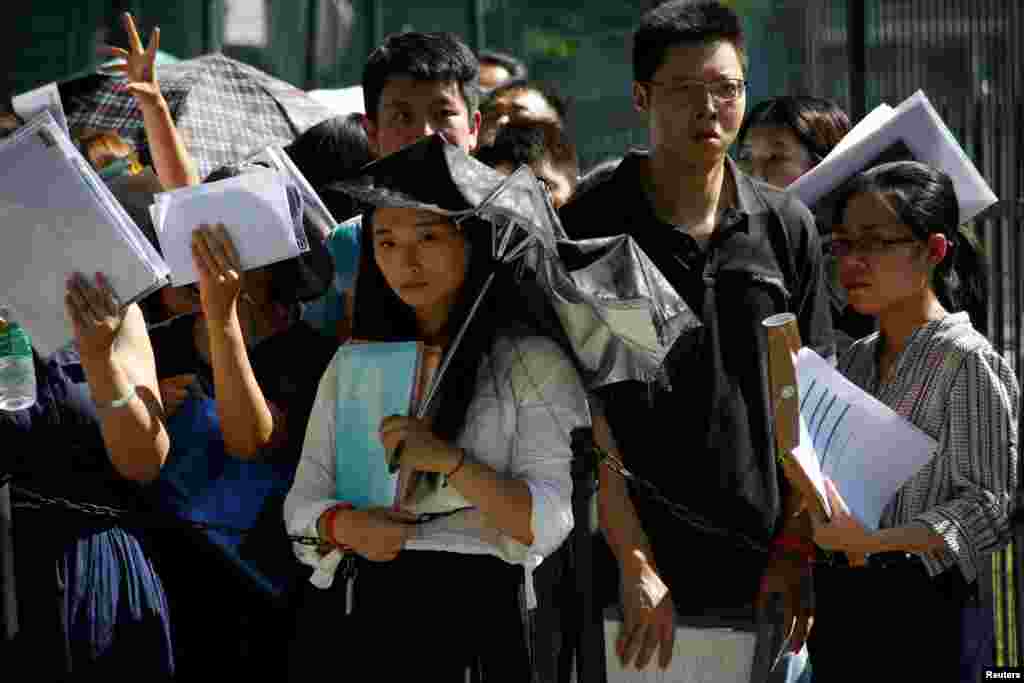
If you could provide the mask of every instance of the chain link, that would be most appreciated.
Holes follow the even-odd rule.
[[[46,495],[12,484],[12,492],[29,500],[12,503],[12,508],[38,510],[55,507],[65,511],[114,522],[126,522],[141,528],[156,529],[183,527],[199,530],[208,530],[219,531],[241,536],[251,533],[254,529],[242,529],[228,525],[205,522],[178,517],[170,514],[147,513],[89,503],[75,502],[62,497]],[[303,545],[316,546],[322,545],[323,541],[316,537],[288,534],[289,540]]]
[[[767,546],[734,529],[727,529],[715,525],[702,516],[683,505],[664,496],[653,483],[630,472],[619,459],[595,445],[599,466],[603,465],[616,474],[634,485],[642,496],[659,504],[668,510],[678,521],[707,534],[719,536],[731,540],[733,544],[766,555],[769,551]]]

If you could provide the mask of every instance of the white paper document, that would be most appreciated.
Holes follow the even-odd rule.
[[[811,476],[821,495],[826,497],[821,474],[832,480],[855,517],[867,528],[876,530],[885,507],[900,488],[935,456],[937,441],[847,379],[811,349],[802,348],[797,357],[797,374],[800,400],[801,438],[799,449],[813,448],[814,459],[806,461],[813,473],[815,464],[821,470]]]
[[[295,257],[308,250],[301,224],[301,200],[293,187],[290,194],[286,178],[277,171],[261,169],[211,183],[183,188],[159,194],[150,210],[164,257],[169,267],[172,285],[179,286],[195,283],[198,279],[191,252],[192,233],[202,224],[224,224],[234,244],[244,270],[250,270]]]
[[[885,104],[878,107],[855,127],[823,161],[795,181],[787,189],[811,207],[847,180],[867,168],[887,149],[898,143],[904,144],[916,160],[943,171],[952,179],[960,208],[960,220],[963,224],[999,200],[923,92],[919,90],[894,109]]]
[[[29,121],[37,116],[43,111],[49,111],[66,136],[71,137],[56,82],[53,82],[13,97],[12,104],[15,113],[25,121]]]
[[[644,671],[623,668],[615,651],[615,645],[622,627],[621,621],[605,620],[606,666],[608,683],[750,683],[756,644],[755,632],[725,628],[696,628],[685,626],[677,626],[675,636],[672,660],[667,670],[662,670],[654,660]]]
[[[72,334],[64,307],[67,276],[76,270],[92,277],[97,271],[105,274],[122,303],[134,301],[167,283],[167,266],[48,112],[44,111],[0,144],[0,299],[12,305],[41,355],[48,355],[67,342]]]

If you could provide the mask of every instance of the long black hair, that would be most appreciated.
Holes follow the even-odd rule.
[[[465,281],[444,329],[449,339],[453,338],[468,316],[488,278],[494,273],[494,279],[453,355],[440,389],[438,408],[433,421],[433,431],[440,438],[451,441],[461,432],[469,405],[475,393],[477,375],[484,358],[489,355],[498,337],[504,335],[518,337],[540,334],[560,341],[548,310],[539,297],[529,297],[530,283],[519,281],[517,266],[499,262],[492,256],[493,224],[484,218],[472,217],[463,220],[459,226],[469,244],[469,260]],[[361,237],[360,262],[354,303],[353,339],[373,341],[399,341],[415,339],[418,333],[413,308],[405,304],[388,284],[376,262],[373,235],[373,211],[364,212]]]
[[[917,238],[924,241],[932,234],[941,234],[949,241],[950,247],[944,259],[934,267],[931,285],[943,307],[950,311],[967,311],[976,329],[985,334],[987,330],[988,306],[987,264],[976,236],[970,231],[960,226],[960,209],[952,180],[948,175],[925,164],[914,161],[899,161],[879,165],[857,175],[842,188],[836,203],[837,216],[843,217],[850,201],[854,196],[866,193],[876,193],[884,198]]]

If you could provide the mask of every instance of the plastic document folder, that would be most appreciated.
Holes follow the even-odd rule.
[[[18,95],[12,98],[12,106],[16,114],[26,121],[33,119],[43,111],[49,111],[66,135],[70,136],[69,130],[58,88],[54,81],[45,85]]]
[[[815,205],[852,176],[877,164],[893,146],[904,146],[914,159],[944,172],[952,178],[961,212],[960,219],[963,224],[999,200],[996,196],[937,112],[923,91],[919,90],[895,108],[882,104],[855,126],[822,162],[791,184],[788,189],[810,207]]]
[[[326,239],[338,224],[319,195],[283,149],[277,146],[269,146],[254,158],[253,161],[264,162],[287,177],[290,183],[295,186],[302,197],[306,218],[312,221],[319,233]]]
[[[123,304],[135,301],[166,284],[168,275],[167,265],[47,110],[43,112],[0,143],[0,294],[0,298],[13,306],[16,314],[26,326],[38,351],[45,356],[66,343],[72,337],[64,306],[66,279],[73,271],[104,273]]]
[[[158,194],[150,211],[164,257],[170,269],[171,283],[177,287],[198,282],[191,251],[191,235],[202,224],[223,224],[232,239],[244,270],[250,270],[295,257],[308,250],[302,220],[303,207],[300,193],[277,171],[260,169],[216,182],[187,187]]]
[[[338,381],[336,415],[336,498],[353,504],[357,508],[394,506],[400,474],[390,472],[385,451],[379,436],[380,424],[384,417],[394,415],[411,416],[418,390],[424,354],[422,342],[395,342],[350,343],[339,348],[336,357]]]

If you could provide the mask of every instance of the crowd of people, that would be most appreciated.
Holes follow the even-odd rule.
[[[976,240],[960,223],[955,186],[943,170],[909,160],[876,165],[852,177],[827,206],[807,207],[784,188],[819,163],[850,129],[850,118],[834,103],[814,97],[779,96],[746,110],[747,50],[739,17],[722,2],[669,0],[640,16],[632,41],[632,100],[649,129],[649,144],[582,171],[577,157],[570,108],[551,85],[530,81],[522,61],[496,52],[475,53],[454,34],[409,32],[389,36],[369,55],[362,75],[366,112],[329,119],[303,133],[285,150],[340,223],[324,235],[306,222],[313,246],[303,258],[243,272],[236,246],[222,225],[197,225],[191,244],[199,285],[163,288],[140,303],[121,307],[102,273],[68,273],[66,304],[74,339],[50,358],[34,354],[38,399],[30,409],[0,415],[0,473],[11,473],[20,490],[129,511],[122,520],[49,507],[17,506],[15,550],[20,632],[0,649],[2,665],[42,680],[191,680],[258,675],[285,680],[357,674],[444,681],[562,681],[572,639],[558,619],[550,560],[578,525],[572,510],[572,430],[592,426],[595,442],[666,496],[730,532],[720,536],[682,523],[672,511],[602,464],[598,469],[595,601],[618,610],[623,628],[610,647],[623,664],[640,669],[671,665],[678,626],[709,615],[750,620],[769,595],[782,594],[788,651],[770,681],[913,679],[953,680],[961,665],[962,618],[991,552],[1006,545],[1017,486],[1019,389],[1014,371],[985,338],[986,267]],[[668,383],[625,381],[590,390],[569,347],[523,294],[522,273],[493,258],[498,219],[481,210],[482,199],[525,164],[573,241],[629,234],[702,323],[702,333],[667,364]],[[820,518],[786,477],[776,457],[762,320],[786,312],[795,314],[803,344],[831,361],[843,375],[939,442],[934,457],[888,503],[877,532],[864,528],[830,483],[831,518]],[[338,347],[352,342],[401,340],[454,351],[428,417],[390,416],[379,426],[379,441],[406,466],[432,475],[442,513],[357,507],[336,497]],[[140,155],[110,131],[73,131],[87,159],[107,177],[149,163],[165,191],[248,172],[244,163],[198,178],[156,78],[154,37],[146,48],[127,15],[128,48],[109,48],[142,112],[149,146]],[[227,506],[252,529],[245,536],[192,525],[144,524]],[[4,135],[23,123],[10,113],[0,120]],[[139,224],[158,250],[160,240],[142,215]]]

